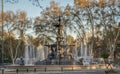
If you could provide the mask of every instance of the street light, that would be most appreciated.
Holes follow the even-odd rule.
[[[1,6],[2,4],[2,9],[1,14],[2,20],[1,25],[2,23],[2,32],[1,36],[2,40],[2,44],[1,55],[1,62],[3,65],[4,61],[4,0],[0,0],[2,1],[1,4],[2,2]],[[13,0],[14,1],[10,1],[8,2],[14,3],[12,2],[15,1],[16,2],[18,1]]]
[[[2,37],[1,35],[2,39],[2,48],[1,53],[2,51],[1,55],[2,53],[2,59],[1,57],[2,63],[3,65],[4,61],[4,38],[3,40],[4,36],[3,37],[4,33],[3,27],[4,23],[4,8],[3,10],[4,4],[4,0],[2,0],[2,13],[1,11],[2,15]]]

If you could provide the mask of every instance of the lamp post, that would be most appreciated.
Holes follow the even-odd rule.
[[[4,61],[4,38],[3,34],[4,36],[4,31],[3,27],[4,23],[4,8],[3,10],[4,4],[4,0],[2,0],[2,13],[1,11],[2,15],[2,37],[1,35],[2,39],[2,48],[1,53],[2,51],[1,55],[2,54],[1,60],[3,61],[1,61],[3,65]]]

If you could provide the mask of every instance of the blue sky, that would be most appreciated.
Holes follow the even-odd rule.
[[[29,0],[18,0],[18,3],[12,4],[8,2],[5,2],[6,0],[4,0],[4,11],[8,11],[8,10],[11,10],[15,12],[19,10],[22,10],[24,11],[27,12],[28,17],[34,18],[33,17],[39,16],[40,15],[41,9],[39,7],[36,7],[35,5],[34,6],[32,0],[30,1]],[[69,5],[73,5],[73,0],[54,0],[54,1],[57,1],[60,4],[60,6],[66,6],[68,3]],[[40,5],[44,8],[46,8],[46,6],[49,6],[51,0],[39,0]],[[0,4],[0,8],[1,8],[1,4]],[[1,1],[1,0],[0,0]],[[1,3],[1,2],[0,2]],[[1,9],[0,10],[1,10]]]

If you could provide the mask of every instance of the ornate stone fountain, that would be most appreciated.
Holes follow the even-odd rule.
[[[73,49],[74,45],[71,45],[65,44],[65,40],[63,39],[65,39],[63,35],[63,31],[64,27],[61,23],[61,18],[59,15],[59,19],[58,21],[59,23],[53,26],[56,28],[57,33],[56,42],[54,44],[44,45],[47,46],[49,49],[49,53],[47,58],[44,58],[44,56],[45,52],[43,51],[40,51],[36,50],[37,53],[35,53],[35,51],[31,49],[26,49],[25,54],[25,61],[26,59],[25,63],[27,64],[31,64],[32,61],[32,64],[41,65],[52,65],[50,64],[55,65],[66,65],[79,64],[76,62],[80,62],[81,57],[82,58],[86,61],[90,59],[90,60],[92,59],[91,54],[88,54],[88,50],[89,51],[87,47],[89,46],[85,45],[87,46],[83,45],[79,46],[82,48],[76,49],[78,48],[74,48]],[[28,58],[31,56],[28,54],[33,54],[35,55],[31,58]],[[79,50],[81,54],[78,56],[78,51],[76,50]],[[42,56],[40,55],[43,54],[42,57],[43,60],[39,60],[42,58],[38,58]],[[72,50],[69,48],[72,47]],[[42,48],[42,50],[44,50],[44,48]],[[41,50],[41,48],[39,48],[40,50]],[[40,56],[37,55],[39,54]],[[29,61],[32,60],[31,62]],[[28,53],[29,52],[31,53]]]
[[[59,21],[58,19],[59,24],[53,26],[57,29],[57,33],[56,42],[55,44],[48,45],[44,45],[49,47],[51,52],[48,56],[48,59],[50,59],[51,64],[60,64],[58,65],[62,64],[66,64],[64,63],[69,60],[69,63],[72,63],[71,59],[72,61],[73,59],[72,52],[70,53],[71,52],[68,53],[66,48],[70,46],[74,46],[75,45],[70,45],[64,44],[63,30],[64,27],[63,26],[61,23],[61,19],[59,15]]]

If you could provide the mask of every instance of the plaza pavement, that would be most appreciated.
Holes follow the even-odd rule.
[[[106,70],[83,70],[81,71],[54,71],[40,72],[41,71],[35,72],[17,72],[19,73],[13,72],[6,72],[3,74],[105,74],[105,72],[104,71]],[[116,74],[120,74],[120,69],[119,71],[118,69]],[[2,74],[1,71],[0,74]]]
[[[13,72],[5,71],[5,73],[3,74],[105,74],[105,69],[97,69],[95,70],[85,70],[71,71],[45,71],[47,72],[43,71],[39,71],[33,72],[34,71],[25,72],[27,71],[21,72],[16,73],[15,71]],[[120,67],[118,67],[114,69],[118,72],[115,74],[120,74]],[[1,70],[0,69],[0,74],[2,74]]]

